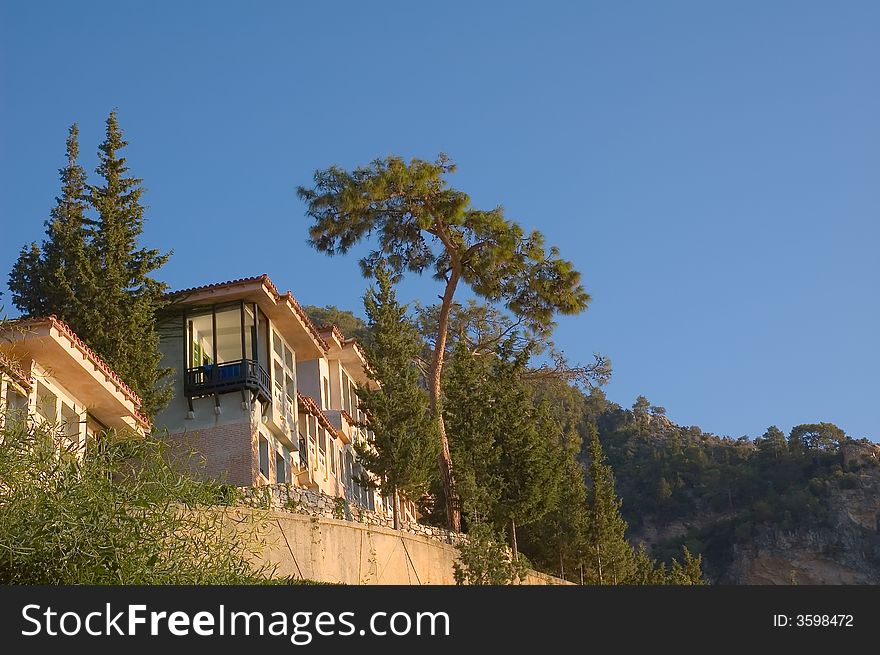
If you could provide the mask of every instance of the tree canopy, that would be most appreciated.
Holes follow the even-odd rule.
[[[417,363],[422,344],[414,325],[407,319],[405,306],[398,303],[388,272],[383,266],[376,269],[376,287],[367,291],[364,302],[372,337],[365,347],[369,377],[380,384],[374,390],[363,384],[357,387],[359,407],[368,416],[366,425],[374,434],[367,444],[356,448],[363,467],[376,477],[363,482],[379,487],[383,494],[393,498],[394,527],[399,527],[399,493],[418,499],[427,492],[434,471],[439,444],[428,408],[427,395],[419,384],[420,374]]]
[[[444,285],[437,321],[437,330],[428,377],[429,396],[441,441],[440,470],[445,489],[448,522],[453,529],[460,529],[460,513],[449,447],[441,409],[441,383],[451,308],[459,281],[467,284],[478,297],[503,306],[535,331],[550,332],[555,314],[575,314],[586,308],[589,298],[572,263],[561,258],[555,246],[547,249],[540,231],[525,232],[521,226],[508,219],[500,206],[490,210],[474,209],[467,194],[450,186],[446,178],[456,167],[443,153],[433,162],[392,156],[349,171],[335,166],[315,172],[313,187],[298,187],[299,197],[307,204],[307,215],[314,220],[309,232],[311,244],[318,250],[332,255],[346,253],[364,239],[374,239],[374,247],[360,262],[364,274],[370,276],[379,263],[385,261],[393,274],[429,272]]]
[[[99,165],[96,172],[104,183],[90,186],[78,161],[77,125],[71,127],[67,143],[67,163],[61,170],[62,189],[46,225],[46,237],[40,246],[34,243],[23,248],[10,274],[9,283],[15,306],[28,316],[54,314],[69,324],[84,341],[104,358],[143,401],[142,410],[151,416],[167,404],[172,391],[160,383],[169,370],[160,368],[159,338],[155,322],[155,313],[164,303],[165,284],[150,276],[167,261],[169,255],[138,245],[145,225],[141,180],[128,175],[126,160],[121,154],[126,145],[115,111],[106,120],[106,140],[99,146]]]

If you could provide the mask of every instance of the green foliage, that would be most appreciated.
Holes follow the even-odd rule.
[[[376,269],[377,286],[368,290],[363,300],[373,338],[365,348],[369,378],[380,384],[374,390],[362,384],[357,388],[359,407],[368,415],[367,426],[374,434],[369,444],[356,446],[359,458],[364,468],[376,477],[361,482],[380,488],[383,495],[395,498],[401,493],[416,500],[425,493],[436,469],[439,441],[428,407],[427,395],[419,384],[420,376],[417,359],[423,345],[414,326],[406,316],[407,307],[398,303],[388,271],[382,266]],[[394,502],[395,527],[399,524],[397,502]]]
[[[0,452],[0,582],[7,584],[244,584],[267,582],[272,571],[264,567],[256,570],[248,563],[262,545],[263,527],[259,518],[238,516],[223,504],[231,499],[229,489],[214,483],[196,482],[180,474],[170,462],[167,444],[157,440],[109,434],[89,443],[84,450],[66,446],[60,431],[12,420],[1,430]]]
[[[492,302],[503,302],[511,312],[534,324],[548,325],[556,312],[576,314],[585,308],[589,297],[580,285],[580,276],[567,261],[560,259],[555,248],[545,249],[543,236],[537,231],[526,234],[520,226],[506,218],[501,207],[486,211],[472,208],[468,194],[448,186],[445,176],[455,171],[455,165],[442,153],[435,162],[414,159],[407,163],[400,157],[389,157],[349,172],[335,166],[315,172],[313,188],[299,187],[298,194],[308,205],[307,214],[315,220],[310,230],[311,243],[317,250],[331,254],[343,254],[366,237],[375,236],[380,245],[361,261],[365,275],[371,275],[380,261],[387,261],[393,273],[432,271],[439,279],[445,279],[454,267],[476,294]]]
[[[25,314],[33,316],[57,315],[61,317],[74,316],[83,309],[81,295],[94,284],[95,271],[88,255],[90,232],[94,224],[87,216],[88,202],[85,170],[79,165],[78,125],[74,124],[70,127],[66,149],[67,163],[59,172],[61,183],[61,193],[46,222],[46,237],[40,246],[34,243],[23,247],[10,275],[9,283],[14,304]]]
[[[441,445],[439,463],[448,525],[455,530],[461,529],[458,496],[441,405],[441,385],[450,317],[458,284],[462,282],[487,303],[502,305],[534,333],[549,334],[555,313],[576,314],[586,308],[589,298],[572,263],[561,258],[556,247],[546,249],[543,236],[537,231],[526,234],[522,227],[506,218],[501,207],[486,211],[471,207],[469,195],[449,186],[445,177],[455,171],[455,165],[442,153],[434,163],[413,158],[408,164],[401,157],[389,157],[349,172],[335,166],[315,172],[313,188],[299,187],[299,196],[307,205],[307,213],[314,221],[309,231],[311,244],[318,250],[330,254],[344,254],[364,239],[375,238],[379,244],[360,261],[364,275],[372,275],[379,265],[388,265],[393,275],[430,272],[444,285],[427,377],[430,410],[434,416]]]
[[[692,427],[678,426],[650,411],[650,402],[643,398],[629,411],[609,402],[596,418],[602,442],[617,480],[617,489],[624,502],[621,510],[630,527],[632,536],[639,537],[644,527],[660,528],[674,521],[698,525],[670,542],[651,543],[654,555],[667,562],[678,555],[683,544],[691,544],[714,579],[721,579],[737,543],[749,542],[766,527],[788,530],[827,524],[830,481],[841,468],[837,444],[848,439],[834,424],[807,424],[795,427],[789,439],[774,425],[756,439],[719,437]]]
[[[540,519],[557,505],[562,481],[560,432],[545,403],[537,403],[524,378],[529,351],[512,352],[508,343],[503,344],[493,353],[474,355],[460,340],[452,357],[446,381],[446,400],[444,410],[452,445],[452,456],[456,466],[460,498],[465,515],[475,519],[491,521],[497,531],[508,530],[512,546],[516,546],[516,527],[528,525]]]
[[[361,345],[366,346],[370,340],[370,329],[364,320],[347,310],[340,309],[333,305],[323,306],[303,306],[304,310],[312,321],[318,326],[334,325],[343,333],[346,338],[355,338]]]
[[[496,531],[488,523],[474,523],[470,528],[467,539],[457,543],[458,558],[454,565],[454,578],[457,585],[502,585],[517,584],[526,577],[527,565],[523,558],[514,559],[510,550],[506,547]]]
[[[634,575],[634,567],[632,547],[627,541],[625,535],[627,526],[620,513],[621,502],[615,492],[613,474],[606,461],[596,428],[591,425],[588,444],[589,464],[588,474],[590,483],[587,496],[587,509],[588,521],[585,548],[585,577],[591,584],[622,584]]]
[[[702,558],[698,555],[694,557],[686,546],[683,549],[683,557],[681,562],[674,559],[667,580],[667,584],[678,585],[705,585],[706,583],[702,575]]]
[[[46,226],[46,237],[41,246],[34,244],[24,247],[10,274],[9,282],[15,305],[26,315],[55,315],[69,324],[77,334],[103,358],[142,399],[144,412],[152,416],[170,400],[171,388],[159,383],[170,371],[160,368],[159,338],[155,324],[155,312],[164,305],[166,285],[149,276],[167,261],[168,255],[138,246],[144,223],[141,180],[129,176],[125,158],[119,152],[127,145],[113,111],[107,119],[105,140],[99,148],[99,165],[96,171],[103,181],[102,185],[87,185],[84,172],[78,163],[77,127],[72,126],[67,145],[67,165],[61,169],[62,190]],[[94,218],[86,214],[92,209]]]
[[[846,434],[839,427],[831,423],[822,423],[814,424],[803,424],[793,427],[789,439],[791,443],[799,444],[805,450],[816,450],[835,451],[846,438]]]

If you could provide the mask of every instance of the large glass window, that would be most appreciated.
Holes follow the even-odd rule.
[[[254,320],[252,311],[244,307],[242,303],[234,303],[205,311],[188,319],[188,327],[190,347],[190,366],[195,367],[233,362],[253,358],[253,346]]]

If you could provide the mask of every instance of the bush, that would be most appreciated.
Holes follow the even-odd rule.
[[[491,526],[485,523],[475,523],[469,530],[467,540],[458,544],[459,557],[454,566],[454,577],[457,585],[504,585],[515,584],[524,579],[527,571],[527,565],[523,559],[513,561],[510,550],[497,536]]]
[[[180,474],[169,458],[169,446],[163,441],[131,435],[106,434],[82,449],[59,446],[67,441],[56,430],[12,420],[0,433],[0,584],[245,584],[266,582],[273,571],[265,567],[254,569],[250,563],[261,545],[262,525],[252,512],[237,518],[225,505],[237,498],[232,489],[213,483],[196,481]]]

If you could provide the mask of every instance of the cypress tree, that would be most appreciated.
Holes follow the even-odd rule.
[[[137,246],[144,224],[144,206],[139,202],[144,191],[141,180],[127,175],[126,159],[119,153],[128,143],[124,141],[115,110],[106,120],[106,138],[99,148],[99,165],[96,171],[103,180],[103,185],[89,186],[89,200],[98,216],[91,248],[94,260],[101,273],[94,286],[94,295],[82,315],[83,336],[142,398],[144,411],[152,415],[167,404],[171,395],[171,388],[158,386],[159,382],[169,371],[160,367],[159,337],[155,324],[155,312],[164,305],[163,295],[168,287],[149,275],[163,265],[170,255]]]
[[[374,434],[369,446],[356,446],[361,464],[377,478],[361,481],[382,490],[383,495],[393,497],[394,528],[399,528],[399,505],[401,493],[414,500],[425,494],[436,468],[439,441],[429,409],[427,393],[421,388],[417,359],[424,346],[415,327],[406,316],[407,307],[397,301],[390,274],[384,266],[376,269],[377,286],[368,290],[364,299],[371,339],[365,347],[369,378],[380,383],[378,390],[359,385],[357,392],[360,407],[367,415],[367,425]]]
[[[46,238],[40,246],[34,243],[24,247],[10,274],[9,282],[15,306],[27,316],[54,314],[69,324],[76,333],[108,362],[121,377],[143,399],[142,410],[152,417],[171,397],[171,388],[157,386],[169,369],[160,369],[159,339],[154,320],[155,313],[162,305],[166,286],[149,275],[167,261],[169,255],[153,249],[138,248],[138,241],[143,231],[144,207],[139,201],[143,192],[140,179],[127,176],[126,160],[118,153],[128,144],[123,139],[116,114],[112,112],[106,121],[106,138],[99,150],[100,163],[96,171],[105,183],[99,186],[88,185],[84,171],[78,163],[78,129],[73,124],[67,142],[67,164],[61,171],[62,190],[46,224]],[[97,216],[91,219],[87,213],[91,208]]]
[[[45,225],[46,236],[40,247],[35,243],[23,247],[9,277],[9,283],[14,303],[25,315],[36,316],[54,314],[71,323],[81,310],[80,299],[88,296],[88,288],[93,278],[88,253],[88,235],[91,223],[86,217],[87,203],[86,173],[79,163],[78,125],[74,123],[69,129],[66,147],[66,165],[60,169],[61,191]]]
[[[514,559],[517,555],[517,527],[531,524],[542,518],[556,504],[562,481],[559,466],[558,430],[544,403],[535,403],[531,392],[523,378],[529,356],[528,350],[513,353],[510,342],[505,343],[494,353],[475,355],[460,341],[453,352],[444,408],[453,446],[452,457],[460,474],[459,487],[464,510],[473,523],[488,517],[498,532],[507,532]]]
[[[590,428],[588,450],[590,459],[589,470],[590,485],[587,498],[589,522],[585,547],[585,575],[588,581],[594,584],[622,584],[632,578],[635,566],[633,549],[626,539],[625,534],[627,525],[620,513],[621,502],[614,489],[614,478],[611,468],[606,462],[596,427],[592,424]]]

